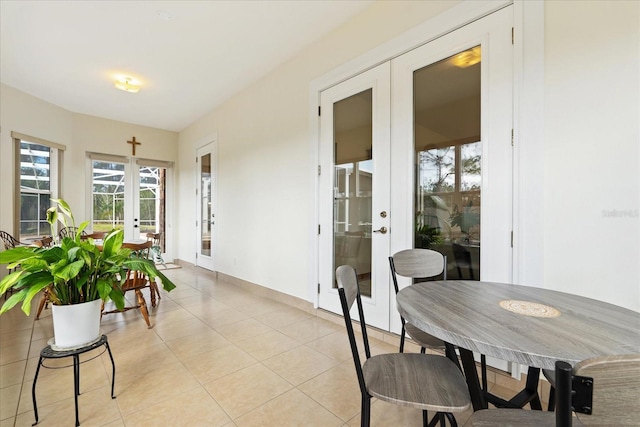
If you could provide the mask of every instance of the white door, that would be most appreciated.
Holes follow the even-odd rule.
[[[448,257],[448,279],[480,280],[511,283],[512,275],[512,170],[513,82],[512,7],[508,7],[392,60],[392,130],[391,177],[392,189],[391,252],[411,247],[423,247],[441,252]],[[401,324],[399,316],[392,316],[391,331],[400,332]],[[495,366],[506,370],[506,363],[490,361]],[[411,285],[410,280],[400,280],[400,287]],[[395,308],[394,294],[391,303]]]
[[[372,238],[371,263],[371,297],[368,301],[367,322],[382,329],[400,333],[401,325],[388,275],[388,255],[407,248],[422,247],[439,251],[448,256],[448,278],[510,282],[512,267],[511,239],[512,221],[512,155],[511,138],[513,118],[512,72],[513,50],[511,35],[513,7],[508,7],[390,60],[391,72],[387,78],[386,63],[322,92],[320,206],[321,229],[319,255],[320,307],[338,313],[340,309],[330,272],[336,265],[338,255],[345,255],[348,262],[361,263],[362,247],[355,262],[351,252],[353,237],[345,235],[353,226],[358,231],[365,227],[365,236]],[[375,183],[371,191],[373,202],[370,221],[353,222],[352,195],[358,203],[367,195],[362,190],[362,180],[366,178],[366,162],[362,167],[362,154],[340,154],[341,141],[338,137],[349,120],[336,116],[335,108],[339,103],[367,89],[373,89],[371,127]],[[386,225],[388,233],[384,236],[368,232]],[[386,138],[386,121],[390,117],[390,146]],[[385,93],[388,89],[391,96],[390,111],[386,106]],[[400,287],[410,285],[410,280],[400,280]],[[351,121],[357,121],[357,116],[351,112]],[[382,81],[389,77],[390,88]]]
[[[91,230],[95,232],[100,231],[108,231],[114,228],[124,230],[126,241],[147,240],[146,233],[162,233],[161,246],[163,253],[167,253],[167,243],[168,219],[167,202],[170,192],[172,164],[168,162],[95,154],[91,154],[89,161],[92,179],[91,192]]]
[[[428,242],[431,248],[445,252],[449,259],[449,278],[511,282],[512,182],[512,155],[511,136],[513,119],[512,96],[512,44],[511,37],[512,7],[508,7],[392,60],[392,116],[392,188],[392,205],[396,214],[392,218],[391,248],[394,252],[417,244],[428,237],[428,232],[436,230],[439,234]],[[453,245],[466,253],[468,262],[457,272],[463,261],[453,250]]]
[[[214,144],[212,143],[197,149],[196,170],[197,170],[196,189],[197,209],[198,217],[196,221],[197,238],[196,265],[203,268],[214,271],[215,269],[214,249],[215,225],[215,167]]]
[[[319,307],[337,313],[342,313],[335,281],[335,268],[343,264],[351,265],[356,269],[363,299],[366,321],[373,326],[387,330],[389,326],[389,272],[387,261],[389,242],[389,196],[390,90],[390,63],[385,63],[322,92],[321,96],[320,197],[320,266]]]

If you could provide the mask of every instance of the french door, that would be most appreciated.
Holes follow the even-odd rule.
[[[197,188],[196,193],[198,218],[197,221],[197,240],[196,265],[214,272],[215,268],[214,248],[215,210],[215,169],[214,144],[211,143],[197,149],[197,161],[196,165],[197,175]]]
[[[124,238],[129,241],[146,240],[147,233],[162,233],[161,248],[166,254],[167,226],[168,186],[172,165],[167,162],[112,156],[92,154],[89,159],[92,179],[91,192],[91,228],[93,232],[108,231],[115,228],[124,230]]]
[[[348,264],[355,268],[359,281],[368,323],[385,330],[389,328],[389,270],[386,262],[389,245],[389,217],[390,167],[389,161],[390,145],[390,63],[385,63],[321,93],[321,144],[320,153],[321,163],[320,186],[321,191],[320,216],[320,307],[340,314],[341,310],[334,277],[336,266]]]
[[[512,7],[507,7],[326,90],[321,93],[320,142],[321,146],[320,209],[321,228],[319,257],[320,307],[340,314],[331,273],[339,263],[353,263],[366,290],[368,277],[358,264],[365,258],[371,265],[371,296],[364,308],[368,323],[385,330],[399,332],[401,325],[388,275],[388,256],[399,250],[416,247],[434,249],[448,256],[448,279],[511,281],[512,161],[511,137],[513,117],[512,98]],[[363,80],[373,92],[370,119],[371,147],[363,147],[362,132],[341,123],[358,124],[357,114],[364,114],[364,108],[356,109],[343,118],[339,116],[340,103],[364,90]],[[368,169],[360,164],[370,157],[375,166],[373,176],[378,180],[367,189]],[[374,202],[364,218],[354,216],[352,209],[362,212],[361,199],[368,197]],[[350,230],[365,231],[360,247],[354,248]],[[401,281],[400,287],[410,285],[410,280]],[[374,82],[369,73],[380,73]],[[387,234],[374,233],[384,227]],[[348,142],[351,148],[340,148]]]

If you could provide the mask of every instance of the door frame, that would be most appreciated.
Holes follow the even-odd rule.
[[[217,142],[216,137],[212,136],[203,140],[195,147],[195,165],[194,169],[195,173],[195,200],[196,220],[195,245],[195,266],[203,268],[212,271],[216,271],[215,253],[216,243],[214,238],[215,234],[213,230],[216,224],[212,224],[211,242],[210,243],[211,256],[207,257],[200,256],[201,242],[201,227],[200,206],[200,165],[198,162],[200,151],[207,150],[211,155],[211,189],[212,197],[211,202],[214,207],[217,206],[217,148]],[[212,209],[212,214],[216,214]]]
[[[308,299],[318,308],[319,260],[319,238],[316,227],[320,223],[319,208],[319,179],[318,174],[320,138],[320,119],[318,111],[322,91],[381,63],[389,60],[502,8],[514,4],[514,46],[513,89],[514,139],[513,180],[513,283],[542,286],[543,258],[543,246],[542,235],[538,231],[543,227],[543,180],[544,126],[542,121],[544,106],[544,2],[528,2],[524,0],[484,0],[469,3],[463,2],[422,23],[391,40],[355,58],[312,81],[309,86],[309,157],[310,161],[309,176],[309,212],[310,224],[308,238],[310,242],[308,284]]]

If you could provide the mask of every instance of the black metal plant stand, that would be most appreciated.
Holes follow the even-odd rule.
[[[53,349],[50,345],[44,348],[41,352],[32,387],[32,395],[35,417],[35,423],[31,424],[34,426],[39,422],[36,400],[36,385],[41,365],[47,368],[55,369],[73,366],[74,370],[74,391],[76,427],[80,426],[78,408],[78,397],[80,394],[80,366],[79,355],[103,346],[108,353],[112,364],[112,372],[111,399],[115,398],[114,392],[115,376],[115,364],[107,339],[107,335],[102,335],[99,340],[86,346],[75,349],[58,351]],[[73,364],[59,367],[53,367],[44,365],[45,359],[61,359],[59,358],[73,357]],[[98,357],[105,351],[88,360],[88,361]]]

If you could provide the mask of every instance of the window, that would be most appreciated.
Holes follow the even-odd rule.
[[[60,154],[64,147],[60,145],[29,136],[12,133],[15,143],[17,155],[16,156],[17,186],[19,190],[16,192],[18,199],[16,205],[18,209],[18,223],[16,236],[21,241],[27,241],[33,238],[51,234],[50,227],[46,220],[46,211],[51,205],[51,198],[59,198],[59,162]]]

